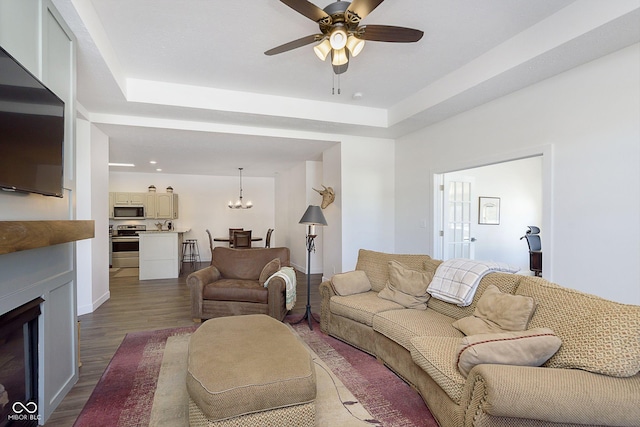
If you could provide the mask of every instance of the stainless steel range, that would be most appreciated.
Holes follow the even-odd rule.
[[[114,234],[112,237],[112,265],[114,268],[131,267],[139,267],[139,237],[138,232],[147,230],[145,225],[120,225],[114,230]]]

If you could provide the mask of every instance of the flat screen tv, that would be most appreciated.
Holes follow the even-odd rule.
[[[0,46],[0,188],[5,191],[13,191],[35,193],[51,196],[63,197],[64,102],[58,97]]]

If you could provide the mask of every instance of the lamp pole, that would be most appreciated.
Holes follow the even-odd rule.
[[[313,316],[311,310],[310,301],[311,267],[311,251],[315,252],[314,238],[318,236],[315,233],[315,225],[321,225],[326,226],[327,224],[321,209],[319,206],[309,205],[305,213],[299,223],[307,225],[306,243],[307,257],[307,302],[304,316],[298,321],[293,324],[301,323],[304,319],[308,320],[309,327],[312,331],[312,320]]]
[[[306,237],[307,259],[307,300],[305,314],[299,321],[295,322],[295,324],[299,323],[306,319],[308,320],[309,327],[312,331],[312,320],[313,316],[311,311],[310,300],[310,287],[311,279],[310,281],[311,272],[310,274],[311,256],[311,252],[314,251],[315,252],[314,240],[317,235],[310,234],[312,226],[310,224],[308,227],[308,233]]]

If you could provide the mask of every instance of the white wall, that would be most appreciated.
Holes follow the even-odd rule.
[[[342,252],[342,271],[349,271],[355,268],[359,249],[367,249],[385,252],[395,252],[394,210],[395,203],[394,182],[394,141],[381,139],[347,137],[342,141],[340,160],[341,164]],[[325,275],[329,277],[333,274],[332,266],[326,266]]]
[[[171,186],[179,197],[179,219],[173,221],[175,227],[181,229],[190,229],[185,238],[197,238],[202,261],[210,261],[211,257],[206,229],[210,230],[215,237],[228,235],[228,228],[241,227],[252,231],[253,235],[264,238],[268,228],[275,228],[275,178],[242,177],[243,201],[252,201],[254,208],[245,210],[228,209],[227,205],[230,199],[236,200],[239,194],[239,177],[166,174],[149,174],[125,172],[109,172],[109,192],[146,192],[151,184],[155,185],[159,193],[165,192],[166,187]],[[277,229],[272,236],[272,247],[279,245]],[[146,224],[148,228],[154,227],[156,220],[138,221]],[[136,221],[120,221],[110,221],[115,224],[135,223]],[[265,241],[253,243],[257,246],[263,246]],[[102,195],[107,200],[108,193]],[[226,246],[224,242],[217,244]]]
[[[108,258],[109,254],[108,217],[108,199],[103,196],[108,190],[108,167],[107,163],[109,143],[108,137],[96,127],[85,120],[77,119],[76,136],[77,144],[76,157],[78,181],[77,190],[77,213],[78,219],[93,219],[95,226],[95,238],[77,242],[78,254],[78,268],[77,307],[78,315],[90,313],[96,309],[110,297],[109,286]]]
[[[282,244],[290,249],[292,266],[302,272],[307,273],[306,226],[298,224],[309,204],[320,205],[321,196],[311,188],[320,188],[322,181],[322,162],[314,161],[308,161],[300,163],[288,171],[280,173],[278,177],[278,188],[277,193],[282,195],[278,199],[276,210],[277,222],[282,234],[286,236],[286,244]],[[311,274],[323,273],[323,227],[316,227],[317,236],[314,242],[316,251],[311,253]]]
[[[343,247],[342,246],[342,178],[341,145],[336,145],[327,150],[323,154],[323,184],[328,187],[332,187],[335,193],[335,200],[323,212],[329,226],[323,228],[324,249],[323,254],[323,265],[325,266],[323,274],[325,280],[328,279],[335,273],[343,271],[342,262]]]
[[[562,285],[618,301],[640,304],[640,188],[640,44],[632,46],[414,133],[398,140],[396,154],[396,251],[431,252],[432,230],[419,228],[423,218],[431,224],[433,216],[431,177],[433,173],[489,164],[497,158],[507,159],[521,157],[521,152],[546,151],[543,168],[549,188],[544,194],[545,252],[551,259],[545,266],[544,276]]]

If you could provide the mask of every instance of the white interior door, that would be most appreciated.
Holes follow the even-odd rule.
[[[444,174],[442,190],[442,226],[441,237],[443,259],[461,258],[474,259],[474,244],[476,240],[473,236],[473,225],[478,213],[478,209],[474,192],[475,183],[474,178],[453,173]]]

